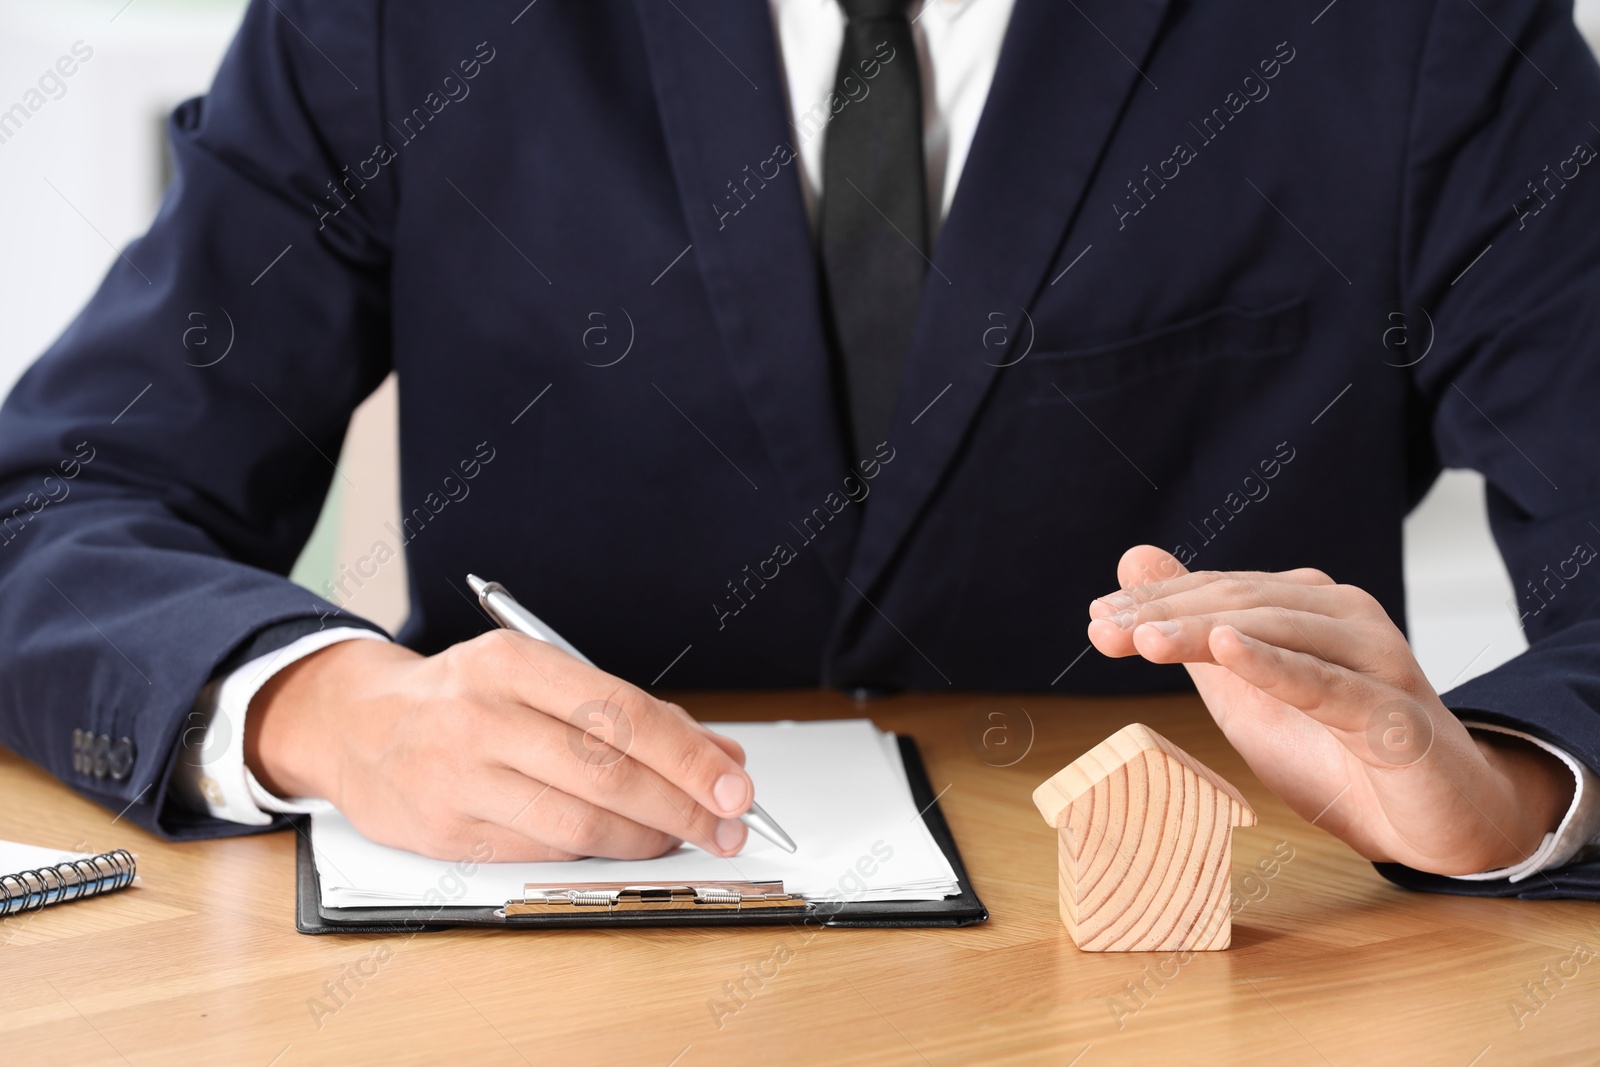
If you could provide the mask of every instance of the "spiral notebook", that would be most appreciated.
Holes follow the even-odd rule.
[[[128,851],[120,850],[99,854],[84,854],[0,840],[0,918],[123,888],[132,883],[136,874],[136,860]]]

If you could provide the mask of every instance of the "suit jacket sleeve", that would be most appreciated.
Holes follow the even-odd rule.
[[[172,837],[247,832],[166,801],[171,758],[203,684],[233,653],[260,652],[262,639],[285,643],[309,625],[364,625],[284,578],[307,538],[327,493],[350,413],[388,372],[387,235],[391,183],[369,180],[355,200],[335,199],[329,186],[382,140],[374,5],[281,0],[253,3],[208,95],[177,107],[168,124],[176,176],[150,232],[121,252],[88,307],[17,384],[0,413],[0,741],[126,819]]]
[[[1417,355],[1427,341],[1433,348],[1409,369],[1418,391],[1417,450],[1448,467],[1477,469],[1486,476],[1490,523],[1517,592],[1515,606],[1531,646],[1526,653],[1442,696],[1461,717],[1516,728],[1553,743],[1600,772],[1600,560],[1592,546],[1600,546],[1600,253],[1600,130],[1600,74],[1565,5],[1548,0],[1501,0],[1476,4],[1438,3],[1419,69],[1407,166],[1402,270],[1406,321]],[[1410,887],[1474,895],[1600,897],[1600,863],[1580,861],[1521,881],[1461,882],[1380,864],[1383,874]]]

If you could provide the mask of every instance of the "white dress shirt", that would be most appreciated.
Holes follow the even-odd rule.
[[[247,825],[268,825],[272,820],[271,812],[289,813],[325,810],[330,805],[321,799],[278,797],[263,788],[244,762],[245,719],[250,701],[272,676],[292,663],[330,645],[347,640],[373,639],[388,640],[382,635],[364,628],[336,627],[309,634],[276,651],[257,657],[207,685],[198,696],[189,729],[185,730],[169,787],[192,808],[220,819]],[[199,745],[190,744],[198,736]]]
[[[950,208],[991,85],[1014,0],[920,0],[911,9],[922,86],[925,159],[931,234],[936,234]],[[365,629],[335,628],[309,635],[241,667],[206,687],[197,701],[194,717],[202,727],[200,748],[184,747],[172,776],[173,789],[195,809],[242,824],[266,825],[272,812],[304,812],[326,807],[326,801],[278,798],[264,789],[243,762],[243,734],[249,701],[271,676],[292,662],[341,640],[382,638]],[[813,226],[822,189],[824,144],[846,20],[837,0],[769,0],[784,66],[795,148],[801,164],[802,194]],[[1567,862],[1600,834],[1600,780],[1569,754],[1518,731],[1469,723],[1470,727],[1518,736],[1556,755],[1573,771],[1575,786],[1573,803],[1561,823],[1526,860],[1512,867],[1459,877],[1469,880],[1522,879]]]

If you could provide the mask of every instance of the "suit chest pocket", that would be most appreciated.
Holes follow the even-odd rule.
[[[1130,338],[1069,349],[1031,353],[1027,358],[1028,404],[1064,404],[1071,400],[1137,385],[1161,386],[1166,378],[1174,385],[1191,382],[1195,371],[1211,369],[1228,378],[1269,374],[1274,367],[1241,365],[1248,361],[1273,361],[1289,357],[1301,349],[1307,333],[1303,297],[1256,309],[1228,305]]]

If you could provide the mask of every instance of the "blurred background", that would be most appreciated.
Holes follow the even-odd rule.
[[[205,91],[245,8],[242,0],[0,0],[0,113],[18,103],[63,54],[79,57],[74,74],[59,81],[22,123],[0,124],[0,204],[6,205],[0,257],[0,395],[52,341],[92,293],[120,247],[147,229],[169,174],[162,122],[175,103]],[[1506,661],[1526,647],[1513,610],[1513,590],[1487,530],[1481,479],[1468,472],[1447,472],[1405,527],[1411,641],[1433,685],[1443,690]],[[316,590],[385,534],[383,523],[398,521],[395,389],[392,377],[357,413],[340,462],[351,483],[337,478],[316,532],[295,569],[294,579]],[[359,590],[349,609],[392,629],[406,613],[404,568],[389,565]],[[1600,44],[1600,0],[1577,0],[1576,19],[1592,46]]]

